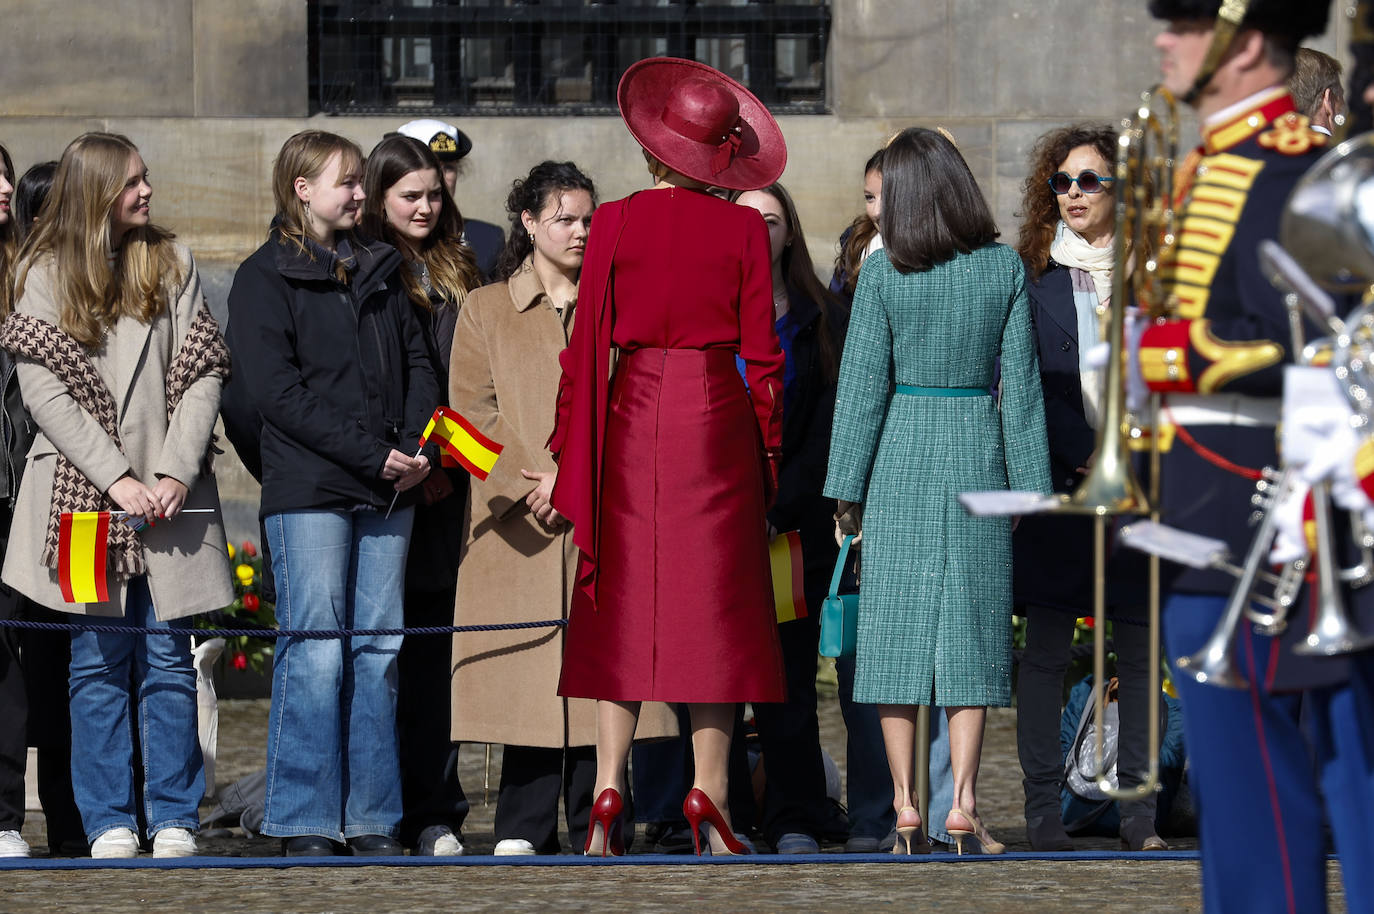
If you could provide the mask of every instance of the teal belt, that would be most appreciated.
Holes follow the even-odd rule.
[[[897,394],[931,397],[967,397],[990,396],[991,392],[988,388],[976,387],[928,387],[898,384],[895,389]]]

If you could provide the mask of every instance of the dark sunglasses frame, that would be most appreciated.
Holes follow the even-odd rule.
[[[1103,176],[1092,170],[1084,170],[1077,176],[1072,176],[1065,172],[1057,172],[1049,177],[1047,183],[1052,191],[1057,195],[1063,195],[1069,193],[1073,184],[1077,184],[1081,192],[1085,194],[1095,194],[1107,189],[1115,182],[1116,177]],[[1062,179],[1062,189],[1056,186],[1057,179]],[[1084,179],[1089,177],[1091,181],[1085,185]]]

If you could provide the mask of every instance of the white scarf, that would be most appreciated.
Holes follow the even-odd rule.
[[[1111,292],[1111,276],[1114,263],[1114,246],[1095,248],[1060,221],[1050,251],[1052,258],[1070,271],[1077,325],[1080,360],[1080,379],[1085,419],[1094,429],[1098,426],[1104,377],[1102,371],[1091,364],[1088,354],[1098,343],[1100,329],[1099,310],[1108,303]]]
[[[1060,220],[1050,250],[1050,256],[1061,265],[1080,269],[1090,274],[1093,280],[1099,302],[1106,306],[1111,298],[1112,273],[1115,257],[1115,244],[1103,248],[1094,247]]]

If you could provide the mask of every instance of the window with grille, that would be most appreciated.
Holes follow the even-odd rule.
[[[316,109],[328,113],[444,113],[499,115],[614,114],[616,85],[623,71],[636,60],[663,55],[689,58],[714,66],[742,82],[777,113],[823,113],[825,109],[825,56],[830,27],[830,0],[463,0],[310,0],[311,94]]]

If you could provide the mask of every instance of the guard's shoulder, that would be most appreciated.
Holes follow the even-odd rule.
[[[1270,125],[1268,129],[1257,134],[1255,141],[1261,150],[1286,158],[1304,157],[1315,151],[1319,154],[1326,148],[1331,138],[1325,134],[1312,129],[1310,118],[1295,111],[1291,111],[1276,118]]]

